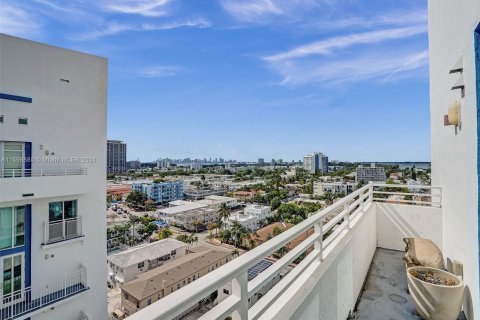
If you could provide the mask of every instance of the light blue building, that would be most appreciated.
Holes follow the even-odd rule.
[[[144,193],[152,200],[156,203],[166,203],[171,201],[183,199],[183,184],[179,181],[174,182],[150,183],[132,183],[132,191],[136,191]]]

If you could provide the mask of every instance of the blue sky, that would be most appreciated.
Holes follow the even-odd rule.
[[[315,151],[322,151],[332,159],[356,161],[430,161],[428,75],[427,2],[423,0],[209,0],[196,1],[176,0],[128,0],[108,1],[2,0],[0,15],[0,32],[107,57],[109,63],[108,137],[128,142],[128,159],[153,160],[159,157],[223,157],[227,159],[246,160],[281,158],[288,161],[301,159],[303,155]]]

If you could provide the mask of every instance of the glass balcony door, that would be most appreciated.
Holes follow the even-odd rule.
[[[2,300],[2,305],[7,305],[13,302],[17,302],[23,298],[22,288],[23,290],[25,287],[25,273],[24,266],[25,262],[24,253],[10,255],[8,256],[0,257],[0,272],[1,276],[0,281],[1,281],[0,288],[0,296]]]
[[[24,175],[25,152],[24,147],[24,143],[16,142],[2,142],[0,146],[1,150],[2,160],[0,164],[1,174],[4,177],[20,177]]]

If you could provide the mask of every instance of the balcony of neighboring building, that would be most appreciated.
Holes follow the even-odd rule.
[[[48,168],[16,169],[0,169],[0,202],[21,200],[26,199],[33,199],[76,194],[83,194],[88,192],[87,173],[87,168],[54,167],[50,166]]]
[[[44,283],[43,285],[21,288],[20,282],[16,282],[15,278],[8,283],[4,282],[0,289],[0,305],[0,320],[27,319],[37,314],[45,312],[80,295],[88,290],[86,269],[83,266],[73,273],[61,277],[48,283]],[[14,288],[18,285],[18,289]]]
[[[406,267],[402,259],[405,246],[403,238],[427,238],[442,247],[442,200],[440,187],[391,185],[370,183],[313,215],[304,221],[192,283],[130,316],[131,320],[173,319],[227,283],[231,282],[232,290],[229,296],[203,315],[202,319],[224,319],[229,316],[236,320],[257,319],[346,319],[354,315],[366,319],[417,319],[412,299],[406,290]],[[314,232],[252,280],[247,279],[248,270],[260,260],[273,254],[312,227]],[[247,302],[277,276],[288,269],[288,273],[252,306]]]

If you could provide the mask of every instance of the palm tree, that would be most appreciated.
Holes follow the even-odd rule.
[[[196,219],[193,223],[193,224],[195,228],[195,233],[198,233],[198,227],[201,223],[201,221],[197,220]]]
[[[227,205],[226,203],[222,203],[218,211],[216,212],[218,213],[220,218],[224,220],[224,230],[226,227],[226,220],[229,218],[230,214],[230,209]]]
[[[240,254],[239,250],[236,248],[235,247],[232,251],[232,255],[234,258],[239,256]]]

